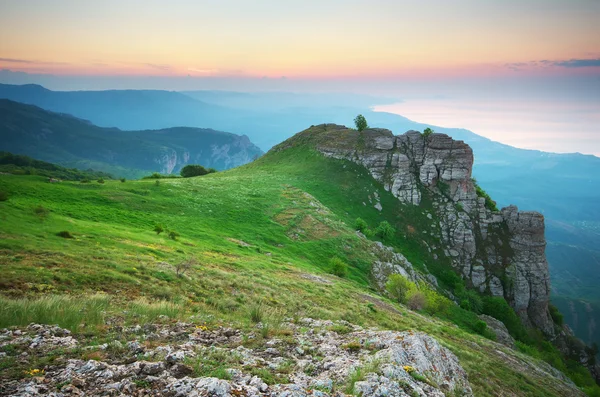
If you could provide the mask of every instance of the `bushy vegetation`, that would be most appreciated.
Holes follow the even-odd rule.
[[[355,226],[356,230],[361,231],[359,232],[365,233],[366,230],[367,232],[368,226],[368,225],[366,221],[365,221],[361,218],[357,218],[355,222]]]
[[[348,264],[343,261],[343,260],[336,256],[337,257],[332,257],[329,262],[330,266],[330,272],[335,275],[339,277],[344,277],[347,275],[348,271]]]
[[[16,175],[35,175],[64,180],[71,180],[96,179],[101,178],[112,179],[111,175],[106,173],[92,170],[85,171],[73,168],[66,168],[61,166],[31,158],[27,156],[17,155],[7,152],[0,152],[0,172],[8,173]]]
[[[205,175],[211,173],[218,172],[213,168],[206,168],[201,165],[192,164],[188,164],[181,169],[180,174],[182,177],[186,178]]]
[[[358,114],[354,120],[355,126],[358,131],[362,131],[368,128],[369,128],[368,124],[365,117],[361,114]]]
[[[564,322],[564,317],[557,307],[550,303],[549,307],[549,311],[554,323],[559,326],[562,326]]]
[[[482,313],[490,316],[502,321],[507,328],[510,334],[516,339],[522,341],[529,341],[528,333],[516,313],[502,297],[483,296],[482,300],[483,302]]]
[[[490,210],[496,212],[498,211],[497,205],[495,201],[490,197],[488,193],[483,190],[478,184],[475,178],[472,178],[476,191],[477,196],[479,197],[483,197],[485,200],[485,207]]]
[[[152,174],[142,177],[142,179],[154,179],[158,180],[159,179],[173,179],[180,178],[180,176],[179,175],[167,174],[161,174],[157,172],[152,173]]]
[[[378,226],[376,229],[376,235],[380,237],[384,240],[389,240],[393,238],[395,233],[395,230],[388,221],[382,221]]]
[[[434,134],[434,130],[432,130],[432,129],[428,127],[426,128],[425,128],[422,134],[422,135],[426,140],[433,132]]]

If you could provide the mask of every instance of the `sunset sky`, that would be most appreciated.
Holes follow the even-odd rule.
[[[600,69],[600,2],[595,0],[508,0],[503,1],[469,0],[439,0],[426,2],[389,0],[304,0],[300,1],[262,0],[173,0],[114,0],[92,1],[70,0],[0,0],[0,35],[3,39],[0,49],[0,68],[37,73],[71,74],[196,75],[226,75],[307,77],[440,75],[478,74],[483,75],[507,73],[517,68],[547,73],[575,69]]]
[[[512,145],[560,152],[571,151],[600,155],[600,15],[600,0],[434,0],[423,2],[412,0],[203,0],[114,0],[94,1],[72,0],[0,0],[0,83],[38,83],[55,90],[124,88],[181,90],[214,89],[241,91],[330,91],[385,95],[399,99],[398,104],[377,109],[395,112],[421,122],[465,128]],[[576,128],[577,136],[563,132]]]

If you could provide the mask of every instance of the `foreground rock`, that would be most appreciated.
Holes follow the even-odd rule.
[[[349,393],[371,396],[391,395],[402,396],[443,396],[448,393],[464,396],[472,395],[467,375],[454,354],[425,333],[368,330],[346,323],[303,319],[297,324],[287,324],[283,338],[260,339],[260,329],[249,335],[250,347],[239,344],[239,331],[221,328],[214,330],[183,323],[169,326],[126,328],[123,332],[147,341],[149,336],[163,333],[164,341],[178,341],[151,348],[135,339],[126,343],[116,342],[82,349],[89,354],[96,354],[95,359],[67,358],[58,364],[30,370],[24,379],[3,381],[0,391],[2,395],[21,396],[135,396],[160,395],[176,397],[191,396],[337,396]],[[68,331],[55,327],[33,325],[24,330],[4,330],[1,334],[1,346],[18,344],[24,352],[41,348],[46,352],[59,349],[76,353],[77,342],[65,344],[61,338],[72,338]],[[35,346],[30,343],[41,332],[46,338]],[[230,334],[218,344],[213,341]]]

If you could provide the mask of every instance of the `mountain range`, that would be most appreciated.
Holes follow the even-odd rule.
[[[69,115],[50,112],[37,107],[3,99],[0,103],[0,135],[2,150],[31,156],[43,160],[84,169],[91,168],[127,177],[143,176],[153,172],[169,174],[178,172],[185,164],[194,163],[221,170],[242,165],[261,155],[262,151],[246,137],[214,130],[185,127],[178,127],[156,130],[134,131],[125,131],[115,128],[100,128],[87,121]]]

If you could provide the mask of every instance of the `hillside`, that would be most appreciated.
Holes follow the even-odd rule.
[[[108,181],[104,184],[48,183],[40,177],[0,175],[0,190],[9,192],[9,199],[0,203],[0,264],[2,268],[0,326],[21,326],[18,331],[4,331],[0,348],[7,354],[0,358],[5,393],[31,389],[40,395],[65,388],[99,396],[111,388],[125,393],[146,390],[175,396],[193,392],[217,394],[287,393],[331,395],[344,391],[373,397],[382,388],[396,387],[397,395],[513,395],[546,396],[583,395],[579,388],[544,361],[566,372],[590,393],[597,393],[590,376],[577,363],[562,360],[555,347],[521,333],[518,323],[507,323],[517,340],[516,349],[495,342],[500,328],[481,322],[477,311],[498,315],[512,312],[505,301],[470,293],[451,269],[450,243],[439,240],[431,225],[440,219],[434,203],[450,200],[441,189],[419,187],[420,203],[405,203],[357,161],[325,156],[322,143],[338,143],[336,149],[344,148],[356,133],[336,126],[317,126],[295,136],[255,162],[232,170],[190,179],[150,181]],[[392,272],[400,272],[419,283],[427,304],[414,310],[387,297],[380,285]],[[489,303],[479,308],[453,305],[443,296],[450,290],[475,304]],[[23,328],[30,323],[56,323],[72,331],[72,336],[60,329]],[[40,348],[25,359],[17,358],[30,337]],[[381,131],[369,131],[362,150],[388,134]],[[529,313],[513,301],[521,317],[535,323],[543,311]],[[349,267],[337,276],[330,274],[340,261]],[[369,239],[354,229],[360,217]],[[392,226],[392,233],[379,233],[385,220]],[[45,381],[37,381],[35,369],[45,370]],[[491,310],[503,301],[502,314]],[[457,204],[447,211],[464,211]],[[165,232],[154,233],[158,223]],[[457,187],[450,177],[451,192]]]
[[[247,93],[220,91],[200,91],[184,92],[115,90],[111,91],[65,92],[52,91],[36,85],[17,86],[0,84],[0,97],[36,105],[49,110],[72,114],[102,126],[135,129],[156,129],[181,125],[205,127],[246,135],[265,151],[308,125],[329,122],[347,124],[359,113],[364,114],[371,125],[396,131],[417,130],[432,127],[438,132],[445,133],[470,145],[475,153],[473,172],[479,183],[502,206],[514,204],[523,209],[534,209],[544,214],[546,221],[548,248],[547,253],[555,302],[564,311],[573,306],[599,307],[600,297],[597,288],[600,258],[600,214],[596,204],[600,199],[600,174],[594,171],[600,166],[600,158],[575,154],[557,154],[515,148],[491,140],[464,129],[438,127],[416,122],[399,115],[369,110],[372,105],[388,103],[391,99],[348,94],[319,95],[269,92]],[[600,324],[599,310],[584,311],[578,310],[577,323],[570,320],[575,316],[566,316],[579,337],[589,342],[600,343],[600,332],[595,328],[582,327],[581,324]],[[65,165],[71,167],[100,169],[118,175],[123,175],[122,170],[107,169],[103,163],[73,162]],[[49,161],[63,161],[59,158]]]
[[[185,164],[194,163],[221,170],[245,164],[263,153],[245,137],[209,129],[177,127],[159,130],[133,131],[124,131],[114,128],[101,128],[83,120],[67,115],[53,113],[36,107],[7,100],[0,100],[0,149],[14,153],[28,155],[39,159],[82,169],[91,168],[112,173],[118,176],[140,176],[153,172],[169,173],[178,172]]]

